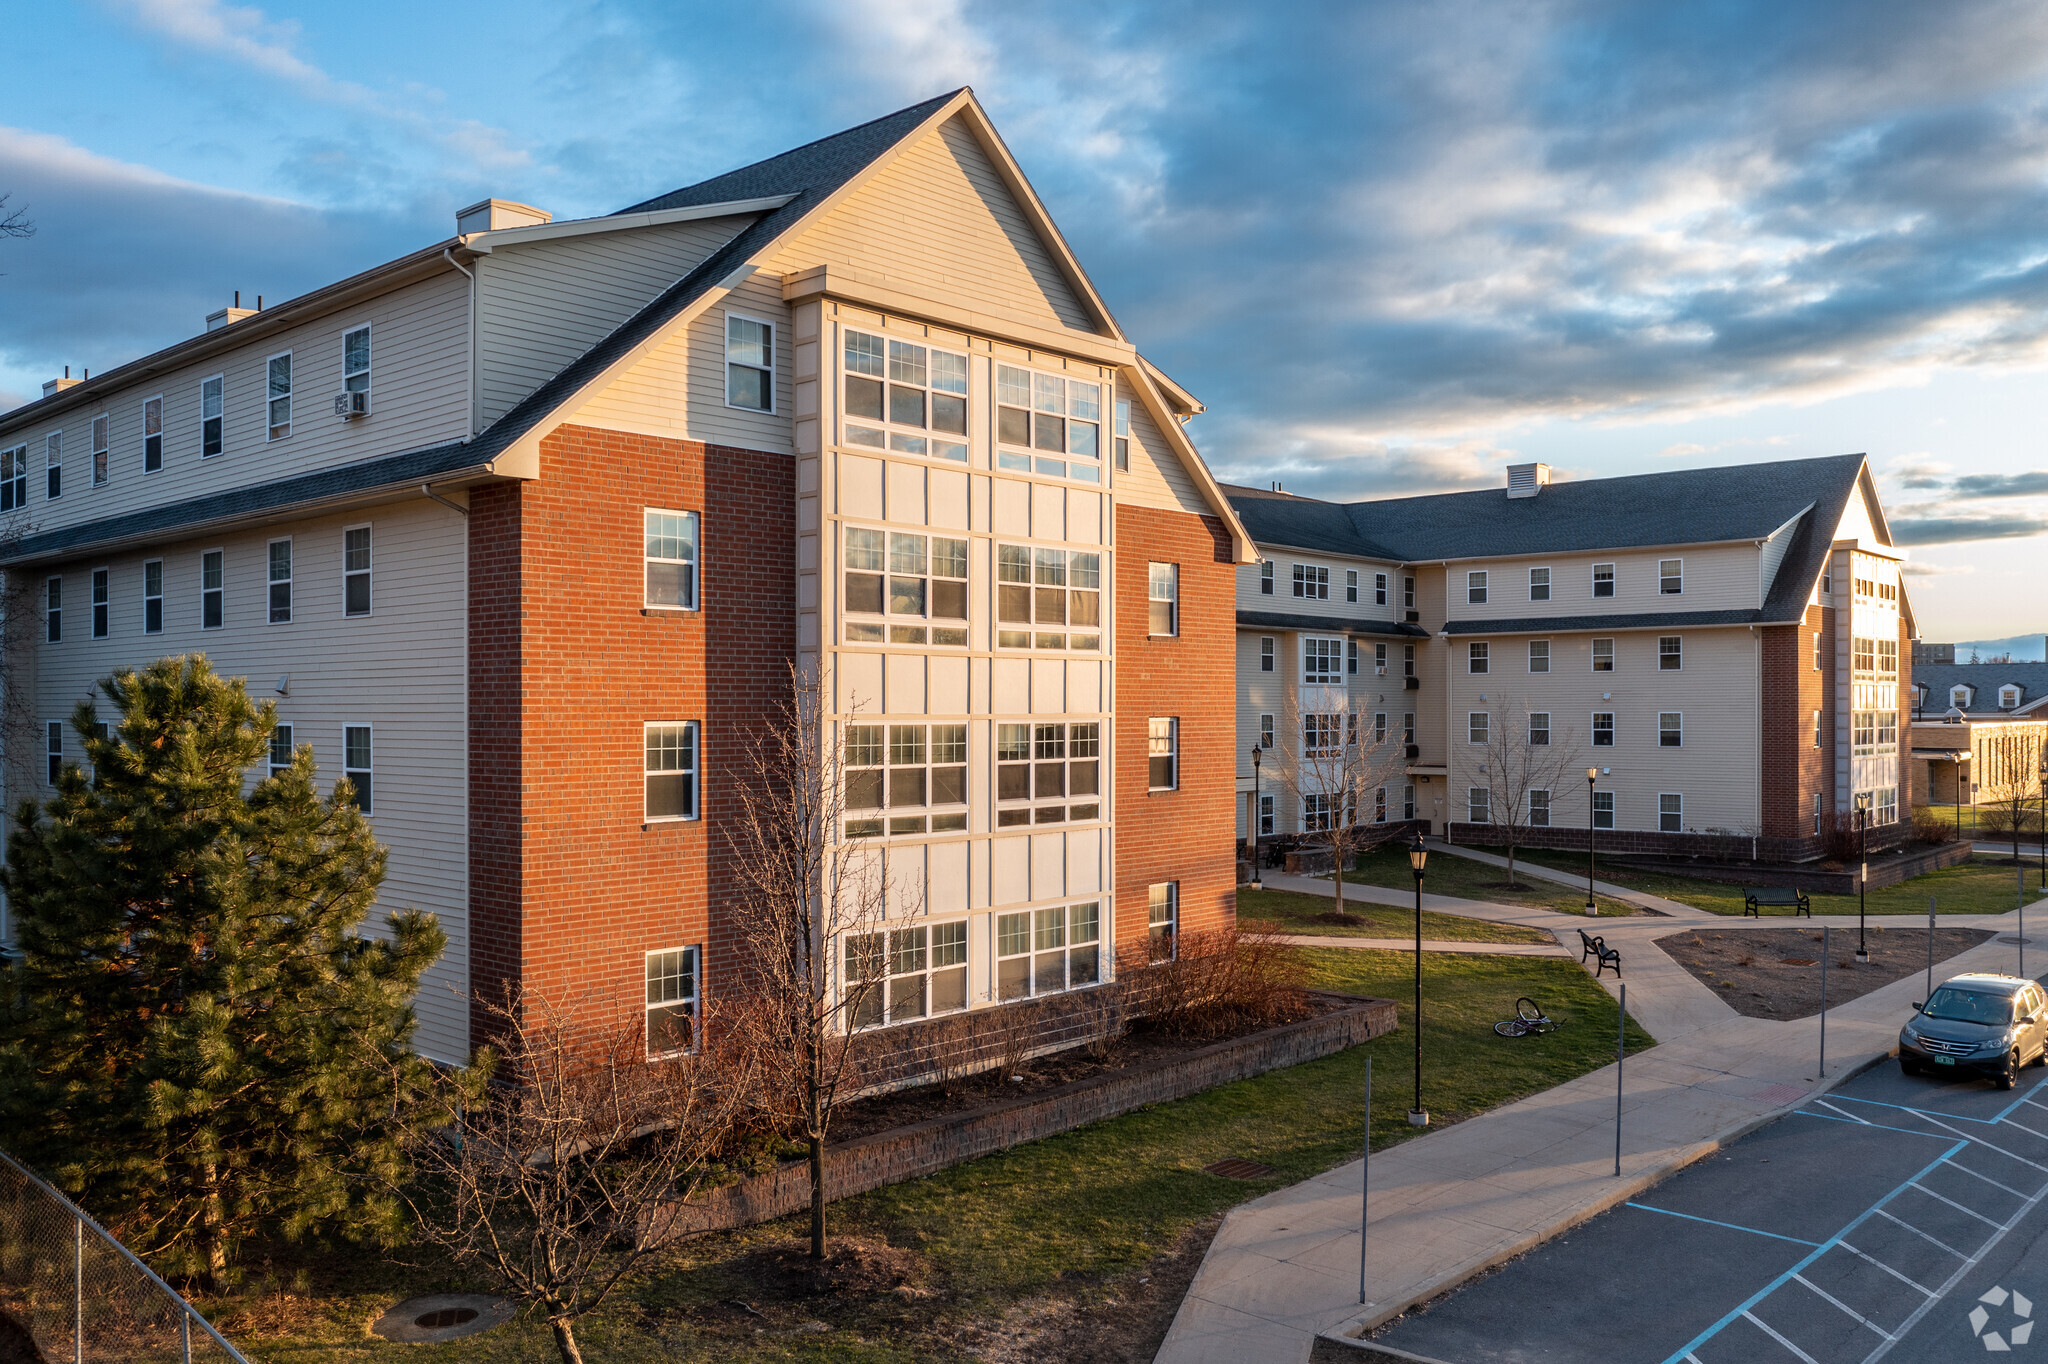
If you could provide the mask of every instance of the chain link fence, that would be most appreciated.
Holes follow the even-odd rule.
[[[35,1359],[24,1347],[29,1341],[49,1364],[248,1364],[247,1360],[169,1286],[64,1196],[7,1155],[0,1153],[0,1360]]]

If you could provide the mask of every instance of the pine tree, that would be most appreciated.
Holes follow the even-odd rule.
[[[359,931],[384,876],[385,856],[342,781],[326,801],[316,794],[311,746],[300,746],[289,769],[250,782],[275,726],[274,706],[252,704],[241,679],[219,678],[199,655],[114,674],[99,686],[121,717],[108,735],[90,699],[72,717],[92,770],[66,767],[53,800],[21,806],[3,875],[22,953],[12,1008],[0,1022],[0,1142],[77,1195],[165,1272],[231,1278],[237,1245],[256,1232],[390,1234],[401,1221],[388,1193],[403,1157],[389,1125],[395,1096],[425,1063],[411,1055],[414,990],[447,941],[432,917],[411,911],[390,915],[386,934],[368,938]]]

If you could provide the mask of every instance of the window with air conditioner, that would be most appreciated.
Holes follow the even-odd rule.
[[[344,367],[342,392],[338,399],[338,412],[345,417],[365,416],[370,412],[372,368],[372,327],[366,325],[346,331],[343,348]]]

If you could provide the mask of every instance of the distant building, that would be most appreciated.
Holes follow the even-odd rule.
[[[1916,666],[1911,697],[1914,711],[1911,754],[1916,786],[1923,801],[1934,804],[1974,804],[2007,796],[2015,786],[2039,792],[2048,733],[2048,663],[2000,663]]]
[[[1916,669],[1924,665],[1950,665],[1955,663],[1955,646],[1950,643],[1931,643],[1915,640],[1912,645],[1912,661]]]

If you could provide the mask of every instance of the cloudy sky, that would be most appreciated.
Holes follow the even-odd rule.
[[[1861,451],[1880,469],[1896,532],[1914,551],[1913,599],[1929,639],[1990,639],[2048,630],[2048,454],[2040,440],[2048,346],[2048,7],[2035,3],[1492,3],[1001,3],[769,0],[738,6],[504,1],[485,10],[388,3],[244,6],[213,0],[81,0],[9,11],[10,96],[0,110],[0,188],[35,221],[36,237],[0,244],[0,408],[27,398],[63,365],[104,368],[192,333],[235,287],[277,301],[449,234],[453,208],[492,193],[574,216],[605,212],[966,83],[973,85],[1129,333],[1211,408],[1193,430],[1221,476],[1343,498],[1502,485],[1504,462],[1543,458],[1570,478]]]

